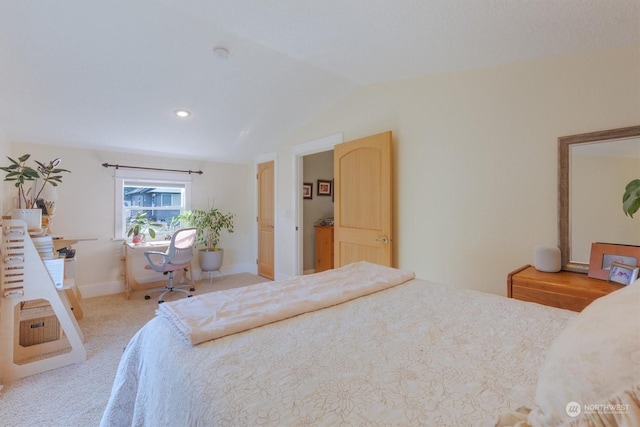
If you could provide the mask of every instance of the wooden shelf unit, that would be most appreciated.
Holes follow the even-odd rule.
[[[56,288],[42,260],[29,235],[26,222],[19,220],[3,220],[0,247],[1,254],[0,295],[0,381],[10,382],[16,379],[86,360],[86,352],[83,342],[83,336],[63,288]],[[50,311],[43,314],[41,323],[51,321],[51,317],[55,316],[60,328],[60,339],[43,342],[26,346],[20,345],[21,308],[27,303],[41,303],[42,300],[50,306]]]
[[[507,281],[507,292],[509,298],[532,302],[579,312],[596,299],[619,289],[624,286],[597,279],[590,278],[585,274],[563,271],[556,273],[549,273],[536,270],[533,266],[526,265],[508,274]]]

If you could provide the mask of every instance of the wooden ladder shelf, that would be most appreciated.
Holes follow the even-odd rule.
[[[63,289],[56,288],[47,269],[29,235],[26,222],[19,220],[4,220],[2,224],[1,242],[0,246],[2,270],[0,276],[0,381],[7,383],[16,379],[86,360],[86,351],[84,347],[82,333]],[[59,339],[25,346],[20,345],[20,309],[22,303],[45,299],[50,305],[63,332]]]

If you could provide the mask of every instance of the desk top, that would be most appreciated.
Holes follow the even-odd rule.
[[[97,238],[68,238],[58,237],[52,236],[52,240],[55,252],[68,246],[71,246],[81,241],[88,241],[97,240]]]
[[[156,247],[157,248],[168,247],[172,241],[169,240],[160,240],[156,241],[152,241],[135,244],[131,241],[127,241],[126,244],[128,248],[135,249],[147,249]]]

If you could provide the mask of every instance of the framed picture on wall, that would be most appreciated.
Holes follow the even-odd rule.
[[[312,199],[312,198],[313,190],[312,192],[313,184],[311,183],[303,183],[302,192],[303,195],[303,199]]]
[[[329,180],[320,180],[320,178],[317,182],[318,188],[317,187],[317,192],[318,196],[331,196],[332,194],[332,182]]]

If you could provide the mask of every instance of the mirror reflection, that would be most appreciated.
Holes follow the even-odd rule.
[[[588,264],[592,242],[598,242],[640,245],[640,218],[631,218],[625,215],[622,209],[622,197],[625,187],[631,180],[640,178],[640,137],[619,140],[576,144],[570,147],[570,171],[569,175],[570,185],[570,219],[569,223],[571,256],[572,263]]]

